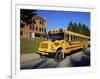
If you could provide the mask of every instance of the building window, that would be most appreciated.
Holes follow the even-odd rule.
[[[40,33],[41,31],[41,26],[39,29]]]
[[[31,24],[29,28],[32,29],[32,25]]]
[[[46,28],[44,28],[44,32],[46,32]]]
[[[43,20],[42,22],[42,26],[44,24]]]
[[[20,33],[21,37],[23,34],[23,32],[21,30]]]
[[[42,27],[42,31],[43,33],[43,29]]]
[[[35,18],[34,20],[33,18],[33,23],[36,24]]]
[[[40,19],[40,23],[41,25],[41,21]]]
[[[21,23],[21,28],[24,28],[25,25]]]
[[[35,37],[40,37],[40,33],[35,33]]]
[[[44,25],[43,24],[45,23],[41,20],[40,19],[40,24]]]
[[[34,26],[33,24],[32,30],[34,30]]]
[[[38,31],[38,27],[36,25],[36,31]]]

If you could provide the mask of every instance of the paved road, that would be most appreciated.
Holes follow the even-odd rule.
[[[34,69],[49,68],[57,68],[61,67],[59,68],[64,67],[73,67],[86,66],[90,66],[90,48],[89,47],[84,50],[79,50],[75,52],[72,52],[73,54],[68,55],[64,60],[58,63],[53,60],[55,59],[51,58],[43,57],[41,58],[39,54],[34,53],[26,55],[21,56],[21,69]]]

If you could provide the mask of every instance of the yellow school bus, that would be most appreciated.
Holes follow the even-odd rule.
[[[56,29],[54,30],[50,30],[48,33],[48,40],[44,41],[41,42],[38,49],[37,53],[41,54],[42,55],[49,55],[54,56],[55,60],[59,62],[60,61],[64,59],[66,53],[67,54],[71,53],[71,51],[74,51],[82,48],[86,48],[86,47],[90,46],[90,37],[80,34],[69,31],[67,31],[60,29]]]

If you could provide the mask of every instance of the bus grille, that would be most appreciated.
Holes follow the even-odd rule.
[[[41,48],[48,48],[48,43],[41,43]]]

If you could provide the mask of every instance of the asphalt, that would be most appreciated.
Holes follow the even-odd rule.
[[[71,52],[71,54],[66,56],[66,58],[60,62],[55,62],[54,58],[42,57],[38,54],[37,53],[33,53],[24,55],[21,55],[20,67],[22,70],[25,69],[36,69],[51,68],[59,68],[66,67],[64,68],[69,67],[81,67],[90,66],[91,62],[90,61],[91,54],[90,56],[90,47],[87,48],[83,50],[84,49],[81,49],[77,51]]]

